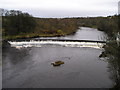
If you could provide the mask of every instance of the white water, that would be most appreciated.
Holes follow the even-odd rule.
[[[32,41],[28,41],[16,42],[9,41],[9,42],[11,45],[11,47],[14,47],[18,49],[24,48],[27,47],[25,48],[30,47],[41,47],[47,45],[54,45],[52,46],[57,45],[58,45],[66,47],[85,47],[98,48],[102,48],[104,44],[102,43],[88,42],[78,42],[64,41],[51,41],[53,40],[49,41],[38,41],[30,40]]]

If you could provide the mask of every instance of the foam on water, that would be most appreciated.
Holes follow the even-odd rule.
[[[65,41],[54,41],[50,40],[46,41],[37,41],[31,40],[29,41],[19,41],[21,42],[15,41],[8,41],[11,45],[11,47],[14,47],[18,49],[30,47],[42,47],[48,45],[55,46],[60,45],[58,46],[71,47],[88,47],[95,48],[99,48],[103,47],[104,44],[102,43],[88,42],[79,42]]]

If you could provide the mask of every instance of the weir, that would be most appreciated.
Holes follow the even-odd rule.
[[[14,42],[27,41],[60,41],[73,42],[91,42],[102,43],[106,43],[106,41],[101,41],[89,40],[80,40],[68,39],[40,39],[36,38],[38,39],[21,39],[11,40],[12,42],[16,41]]]
[[[40,47],[49,46],[47,45],[52,46],[57,46],[72,47],[84,47],[97,48],[101,48],[107,43],[104,41],[99,41],[85,40],[75,40],[61,39],[20,39],[18,40],[14,41],[16,40],[8,41],[11,45],[11,47],[14,47],[18,49],[30,47]]]

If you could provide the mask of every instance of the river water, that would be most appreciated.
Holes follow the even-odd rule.
[[[80,28],[79,28],[77,32],[73,35],[69,35],[64,37],[47,37],[47,39],[66,39],[79,40],[96,40],[97,42],[97,40],[101,41],[105,41],[106,40],[106,36],[103,32],[99,31],[98,30],[93,28],[82,27]],[[41,39],[46,39],[46,37],[41,37]]]
[[[102,52],[102,48],[96,49],[97,48],[81,47],[66,47],[54,45],[46,45],[48,46],[36,47],[31,47],[18,49],[14,47],[9,47],[4,49],[3,52],[3,71],[3,80],[2,85],[3,83],[3,88],[108,88],[112,87],[113,83],[113,82],[110,78],[110,74],[108,71],[108,64],[105,60],[101,60],[99,57],[100,53]],[[96,29],[84,27],[82,27],[73,35],[71,35],[63,37],[49,37],[47,38],[61,39],[88,40],[105,40],[104,36],[106,35],[102,32]],[[66,63],[58,67],[53,67],[50,63],[55,61],[57,60],[61,60],[65,62]]]

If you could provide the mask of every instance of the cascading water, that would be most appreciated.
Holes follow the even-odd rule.
[[[60,41],[55,40],[57,41],[53,40],[48,40],[50,39],[46,40],[42,40],[36,41],[37,40],[23,41],[9,41],[9,42],[11,45],[11,47],[14,47],[18,49],[28,47],[43,47],[48,45],[55,46],[60,45],[58,46],[71,47],[88,47],[95,48],[99,48],[104,47],[102,46],[106,43],[92,42],[88,42],[84,41],[86,42],[83,41],[81,42],[73,40],[75,41],[64,41],[58,40]]]

